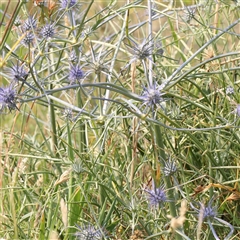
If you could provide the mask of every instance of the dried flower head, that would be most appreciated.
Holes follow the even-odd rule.
[[[25,68],[24,64],[20,65],[18,62],[17,64],[10,67],[9,71],[9,75],[12,80],[17,81],[25,81],[28,75],[28,73],[25,69]]]
[[[141,240],[145,239],[144,234],[144,232],[138,229],[135,229],[131,236],[130,235],[130,240]]]
[[[167,201],[167,198],[166,193],[163,186],[159,187],[160,188],[155,188],[155,186],[154,181],[152,185],[152,190],[149,190],[145,189],[145,190],[149,195],[149,202],[150,206],[155,207],[161,206],[163,204]]]
[[[49,240],[60,240],[59,235],[59,233],[55,230],[51,230],[49,233]]]
[[[89,224],[89,225],[82,227],[76,224],[77,227],[79,231],[78,231],[74,234],[78,240],[94,240],[103,239],[101,238],[105,235],[102,229],[97,229],[93,226]]]
[[[175,230],[179,228],[183,227],[183,225],[186,219],[185,214],[186,216],[187,208],[187,202],[184,198],[181,202],[181,207],[179,209],[179,216],[177,217],[173,217],[168,215],[168,218],[172,219],[171,220],[170,225],[171,229]]]
[[[71,65],[70,67],[69,74],[69,78],[70,84],[72,84],[79,83],[81,79],[82,80],[84,77],[84,73],[79,65]]]
[[[17,108],[16,103],[16,92],[13,88],[11,84],[9,87],[1,87],[0,90],[0,110],[1,112],[4,108],[8,108],[10,111],[15,109]]]
[[[23,24],[23,30],[26,31],[32,30],[36,28],[37,26],[37,19],[33,16],[29,16],[25,22]]]
[[[54,36],[55,32],[55,28],[53,24],[47,24],[42,28],[41,33],[42,37],[48,39],[48,38],[52,38]]]
[[[61,198],[60,202],[60,206],[62,218],[62,222],[63,222],[65,228],[67,228],[68,224],[68,210],[67,205],[63,198]]]

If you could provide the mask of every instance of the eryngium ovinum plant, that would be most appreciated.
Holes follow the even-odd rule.
[[[213,1],[200,1],[195,5],[186,6],[170,3],[135,1],[52,1],[20,1],[14,5],[5,4],[2,10],[1,71],[0,101],[1,107],[1,207],[2,225],[0,237],[4,239],[159,239],[233,239],[240,225],[237,204],[240,195],[237,183],[237,158],[239,150],[239,98],[238,94],[239,74],[239,8],[234,2],[230,4]],[[214,204],[213,199],[218,199],[218,204]]]

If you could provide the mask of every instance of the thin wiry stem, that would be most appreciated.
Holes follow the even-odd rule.
[[[239,23],[240,22],[240,18],[234,22],[222,31],[216,35],[206,43],[200,48],[186,61],[175,71],[172,74],[163,84],[166,86],[176,77],[178,73],[180,73],[182,69],[188,65],[192,60],[208,46],[211,44],[224,34],[229,30]]]
[[[6,42],[9,35],[11,33],[12,27],[16,18],[17,17],[20,10],[23,4],[23,1],[18,0],[17,4],[12,14],[12,15],[11,19],[10,19],[3,36],[0,44],[0,51],[1,51]],[[9,1],[10,3],[10,0]]]
[[[215,239],[216,240],[220,240],[220,239],[217,235],[214,228],[213,227],[211,222],[209,218],[207,221],[213,235]]]
[[[112,59],[113,59],[111,64],[108,76],[108,82],[111,82],[112,74],[111,74],[113,70],[115,64],[115,60],[119,51],[120,47],[122,43],[122,40],[124,36],[126,25],[127,27],[128,11],[126,10],[124,21],[123,20],[122,30],[120,34],[118,43],[116,48]],[[108,103],[109,102],[105,101],[103,107],[102,112],[103,110],[103,115],[105,115],[107,111],[107,107]],[[110,91],[106,89],[105,98],[108,99],[110,95]],[[129,4],[129,0],[128,0],[127,4]]]
[[[230,228],[230,231],[229,234],[223,239],[226,240],[230,239],[234,232],[234,228],[231,224],[224,220],[217,217],[215,217],[216,220],[221,223],[225,225]]]
[[[153,74],[152,76],[153,65],[152,48],[153,44],[152,29],[152,5],[151,0],[148,0],[148,32],[149,44],[148,42],[149,46],[149,58],[148,56],[149,60],[148,63],[149,67],[148,74],[149,86],[151,87],[153,84]]]

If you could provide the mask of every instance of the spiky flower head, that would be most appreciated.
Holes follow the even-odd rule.
[[[203,219],[201,220],[211,220],[216,217],[217,217],[217,209],[216,207],[212,207],[212,203],[214,199],[215,198],[211,198],[206,206],[203,203],[199,202],[198,204],[199,208],[194,207],[192,203],[190,204],[194,210],[198,213],[198,217],[201,218]]]
[[[72,169],[75,173],[80,174],[86,171],[85,170],[85,169],[83,165],[80,161],[76,161],[72,166]]]
[[[71,84],[79,83],[81,79],[85,78],[84,77],[84,73],[79,65],[72,65],[70,66],[69,75],[69,80]]]
[[[184,11],[184,19],[186,22],[190,22],[191,20],[192,18],[193,20],[196,10],[196,8],[192,7],[186,7]]]
[[[146,39],[140,44],[136,42],[132,39],[128,39],[134,44],[130,45],[127,43],[125,43],[129,51],[132,55],[132,62],[136,60],[145,60],[145,59],[150,57],[151,54],[153,49],[153,45],[149,45],[149,44]]]
[[[23,29],[24,31],[28,31],[36,28],[37,26],[37,19],[33,16],[29,16],[25,21],[23,24]]]
[[[229,85],[226,89],[226,93],[227,95],[231,95],[234,94],[234,88],[230,86]]]
[[[203,209],[203,219],[212,219],[216,217],[217,215],[217,209],[216,207],[212,207],[211,205],[211,201],[210,201],[207,206],[206,205]]]
[[[34,38],[34,34],[31,32],[27,32],[23,40],[22,41],[23,44],[28,47],[28,45],[29,47],[31,43],[32,45]]]
[[[0,87],[0,113],[4,108],[8,108],[10,111],[15,109],[17,108],[16,103],[16,92],[13,88],[12,84],[11,84],[7,87]]]
[[[167,197],[163,186],[162,186],[158,188],[156,188],[154,182],[153,182],[152,186],[152,190],[145,189],[145,191],[149,194],[149,198],[148,198],[150,206],[155,207],[161,206],[163,204],[167,201]]]
[[[165,176],[170,176],[174,174],[177,170],[177,167],[175,162],[170,159],[168,161],[164,161],[164,165],[163,172]]]
[[[45,39],[52,38],[54,36],[55,32],[55,28],[53,24],[46,24],[42,29],[41,33],[43,38],[47,38]]]
[[[17,64],[10,67],[9,75],[12,80],[15,81],[25,81],[28,75],[28,73],[25,69],[25,68],[24,64],[20,65],[18,62]]]
[[[99,229],[97,229],[93,226],[89,224],[89,225],[81,227],[80,226],[76,224],[76,225],[79,230],[74,234],[78,240],[95,240],[102,239],[103,235],[104,235],[103,230]]]
[[[63,10],[67,10],[76,6],[77,6],[77,0],[60,0],[60,8]]]
[[[73,113],[72,109],[68,108],[65,108],[62,112],[62,117],[63,115],[64,119],[68,121],[68,120],[72,121],[73,119]]]
[[[143,102],[147,105],[152,107],[156,106],[156,105],[161,103],[163,100],[162,96],[165,94],[160,91],[160,88],[156,83],[151,86],[147,88],[145,86],[142,96]]]

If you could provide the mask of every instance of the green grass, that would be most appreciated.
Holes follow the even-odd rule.
[[[6,14],[3,20],[0,48],[1,86],[8,85],[12,80],[7,69],[18,61],[30,71],[27,81],[33,88],[20,81],[15,86],[18,96],[17,109],[10,111],[4,108],[0,120],[0,239],[80,239],[80,233],[84,227],[93,226],[109,239],[217,239],[214,232],[222,239],[240,239],[239,202],[240,197],[239,182],[239,155],[240,151],[239,118],[236,109],[239,102],[240,43],[239,38],[240,14],[238,5],[232,1],[181,1],[174,1],[171,7],[168,2],[156,1],[152,18],[148,14],[148,1],[82,2],[77,11],[79,16],[73,16],[71,11],[54,11],[51,18],[57,29],[54,37],[47,40],[41,38],[41,22],[34,31],[35,41],[31,48],[24,47],[19,39],[23,36],[22,26],[6,25],[19,15],[22,21],[27,20],[29,9],[32,16],[40,8],[26,5],[23,0],[14,15]],[[70,65],[69,55],[73,51],[76,55],[77,60],[86,75],[80,84],[69,84],[68,76]],[[156,208],[149,206],[149,195],[145,189],[152,190],[154,183],[156,188],[163,186],[168,200]],[[206,206],[212,198],[218,216],[202,219],[193,207],[200,208],[199,201]],[[147,48],[147,58],[141,58],[136,50],[145,40],[154,48]],[[188,6],[197,7],[194,16],[189,22],[184,20],[188,11],[183,9],[183,2]],[[174,163],[178,169],[170,175],[164,175],[168,162]],[[147,104],[143,94],[155,98],[158,104]],[[164,50],[163,55],[152,54],[160,49]],[[172,224],[177,216],[181,216],[177,225]],[[227,93],[230,86],[234,91],[233,95]],[[162,89],[154,90],[152,82]],[[180,204],[186,199],[187,208]],[[6,10],[6,5],[2,5],[2,11]],[[153,41],[160,43],[157,48]],[[231,234],[231,225],[235,229]],[[153,89],[155,96],[150,94]]]

